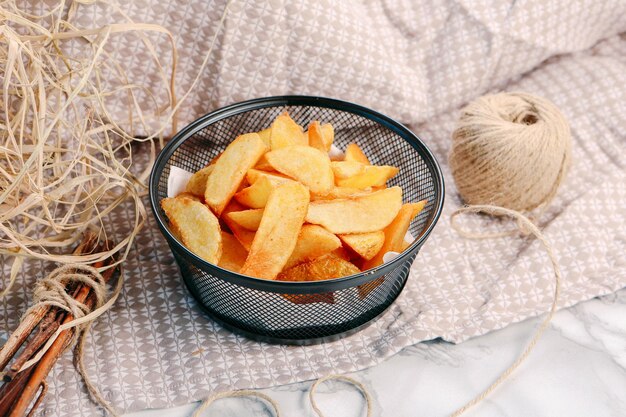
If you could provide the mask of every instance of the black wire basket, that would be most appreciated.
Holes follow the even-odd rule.
[[[401,124],[379,113],[358,105],[328,98],[300,96],[280,96],[250,100],[222,108],[198,119],[180,131],[165,147],[159,155],[152,170],[149,187],[151,205],[159,226],[173,253],[189,290],[208,314],[227,328],[258,340],[290,344],[309,344],[333,340],[356,332],[384,312],[400,294],[408,278],[411,264],[439,218],[444,201],[444,184],[439,166],[432,154],[419,138]],[[167,181],[172,165],[193,172],[203,167],[225,148],[238,135],[268,128],[274,118],[286,110],[299,125],[306,126],[313,120],[332,124],[335,129],[335,145],[342,149],[354,141],[360,146],[373,164],[397,166],[401,171],[388,184],[402,187],[404,203],[429,200],[423,211],[411,224],[409,230],[415,238],[409,247],[394,259],[378,267],[351,276],[322,281],[290,282],[267,280],[242,275],[211,264],[196,256],[174,237],[159,203],[167,194]]]

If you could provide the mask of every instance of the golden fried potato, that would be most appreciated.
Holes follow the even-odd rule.
[[[350,198],[371,194],[372,190],[368,189],[362,189],[347,187],[334,187],[326,193],[321,194],[315,193],[311,193],[311,201],[322,200],[329,200]]]
[[[232,212],[237,212],[245,210],[245,207],[240,204],[235,200],[233,199],[226,207],[222,213],[221,218],[226,225],[231,231],[235,237],[247,251],[249,251],[255,236],[255,232],[249,230],[241,226],[237,223],[231,220],[227,215]]]
[[[241,270],[242,274],[265,279],[275,279],[286,263],[294,249],[306,214],[309,201],[309,191],[301,184],[292,181],[277,186],[270,195],[259,227],[257,231],[247,259]]]
[[[215,167],[208,178],[204,195],[206,203],[219,216],[235,193],[245,176],[248,169],[255,165],[260,158],[267,150],[266,146],[257,133],[254,133],[238,136],[226,149],[215,163]]]
[[[321,128],[322,138],[323,143],[324,143],[326,152],[329,152],[334,141],[335,134],[334,131],[332,124],[322,124],[320,128]]]
[[[370,161],[361,149],[356,143],[352,143],[347,146],[345,153],[345,157],[344,160],[347,161],[359,162],[365,165],[371,165]]]
[[[271,132],[271,128],[267,128],[257,132],[259,136],[263,141],[268,149],[271,149],[271,144],[270,140]]]
[[[309,126],[307,131],[309,146],[313,147],[325,153],[329,152],[334,139],[334,131],[332,125],[328,124],[321,125],[318,121],[313,121]]]
[[[267,162],[266,154],[259,159],[259,160],[254,167],[254,169],[265,171],[274,171],[274,169],[268,161]]]
[[[225,215],[229,220],[238,224],[244,228],[251,231],[257,231],[261,221],[263,214],[264,209],[249,209],[251,210],[236,211],[230,212]]]
[[[161,206],[169,220],[176,235],[178,235],[186,247],[197,255],[210,263],[217,264],[222,254],[222,242],[219,221],[207,206],[191,198],[181,197],[167,198],[161,200]]]
[[[353,234],[347,234],[339,235],[339,238],[349,247],[365,260],[368,260],[374,257],[381,249],[385,240],[385,235],[383,231],[376,231],[376,232]]]
[[[250,186],[238,192],[234,195],[234,199],[238,202],[248,207],[257,209],[265,207],[272,191],[275,187],[267,177],[262,177]]]
[[[373,268],[382,264],[384,254],[390,251],[403,252],[404,237],[409,227],[412,220],[422,211],[428,201],[424,200],[417,203],[407,203],[402,206],[397,215],[389,225],[384,229],[385,239],[383,246],[376,256],[363,265],[364,270]]]
[[[222,255],[218,263],[218,266],[238,273],[243,265],[248,254],[248,252],[232,234],[222,231]]]
[[[308,262],[302,263],[286,270],[278,275],[278,280],[283,281],[315,281],[324,280],[357,274],[361,271],[353,264],[332,254],[328,254]]]
[[[306,146],[293,146],[271,151],[266,154],[268,162],[278,171],[297,180],[308,187],[312,192],[319,193],[324,193],[330,191],[334,185],[333,173],[331,167],[331,162],[328,155],[316,149]]]
[[[390,166],[382,166],[366,165],[359,162],[351,161],[333,161],[332,166],[333,172],[335,176],[335,182],[337,186],[344,187],[362,189],[373,187],[380,187],[385,185],[387,181],[398,173],[398,168]]]
[[[262,177],[266,177],[273,185],[277,185],[285,182],[286,181],[292,181],[294,180],[282,174],[275,171],[272,172],[254,169],[249,169],[246,175],[247,181],[251,184],[253,184],[257,181]]]
[[[311,201],[306,218],[307,223],[318,224],[335,234],[349,234],[373,232],[383,229],[391,223],[402,206],[402,190],[398,187],[392,187],[366,195],[347,199]]]
[[[359,162],[353,161],[332,161],[331,166],[336,181],[342,179],[347,179],[353,177],[362,173],[365,171],[365,165]]]
[[[194,173],[187,183],[185,191],[188,193],[195,195],[199,197],[204,198],[205,189],[208,177],[213,170],[215,165],[209,165],[205,167]]]
[[[328,253],[340,247],[341,243],[337,237],[322,227],[317,225],[303,225],[300,231],[296,245],[284,268],[287,269],[300,263],[312,260]]]
[[[270,144],[271,150],[275,150],[291,146],[308,146],[308,138],[304,133],[302,127],[297,124],[289,115],[286,111],[275,119],[271,126],[270,139]]]

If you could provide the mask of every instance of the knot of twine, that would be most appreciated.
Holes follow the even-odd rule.
[[[571,136],[568,122],[557,107],[546,99],[521,92],[513,92],[483,96],[473,101],[463,109],[456,129],[453,133],[453,143],[449,158],[450,165],[458,191],[467,204],[500,206],[527,213],[539,207],[544,207],[552,200],[567,172],[571,157]]]
[[[107,294],[106,284],[104,278],[96,268],[86,265],[75,264],[73,265],[64,265],[54,270],[46,277],[36,282],[33,294],[33,306],[25,313],[26,315],[32,310],[42,306],[54,306],[70,313],[74,316],[75,320],[84,317],[92,311],[102,306]],[[82,284],[90,287],[95,297],[95,306],[91,308],[73,298],[67,291],[67,287],[68,283]],[[84,327],[84,323],[78,326]]]

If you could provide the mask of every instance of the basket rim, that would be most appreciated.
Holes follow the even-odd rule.
[[[283,95],[251,99],[222,107],[198,118],[183,128],[172,137],[158,155],[152,168],[149,180],[149,200],[152,211],[157,221],[158,226],[171,248],[184,257],[192,260],[195,265],[219,278],[231,283],[263,291],[294,293],[314,293],[340,290],[363,284],[392,271],[417,253],[434,228],[442,212],[445,196],[445,187],[442,173],[438,162],[430,150],[418,136],[401,123],[383,114],[369,108],[350,102],[326,97],[299,95]],[[410,246],[392,260],[374,268],[353,275],[321,281],[306,281],[298,282],[269,280],[245,275],[222,268],[199,257],[175,238],[169,230],[165,216],[160,213],[157,192],[159,180],[167,163],[175,151],[189,138],[202,129],[212,124],[235,115],[258,109],[285,106],[298,106],[321,107],[352,113],[373,121],[389,129],[412,146],[421,155],[433,174],[433,181],[438,200],[434,202],[433,211],[427,220],[427,225],[419,236],[414,240]]]

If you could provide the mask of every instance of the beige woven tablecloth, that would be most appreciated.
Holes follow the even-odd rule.
[[[152,217],[137,239],[126,265],[125,290],[113,309],[95,324],[86,352],[86,363],[98,386],[120,411],[165,407],[197,400],[218,389],[266,387],[311,379],[330,372],[347,372],[368,367],[418,341],[439,338],[456,343],[544,312],[550,304],[554,285],[550,264],[537,241],[516,237],[497,240],[470,241],[459,238],[450,228],[449,215],[460,203],[446,161],[458,109],[466,102],[488,92],[519,89],[552,99],[570,121],[574,140],[572,169],[556,199],[539,221],[556,254],[564,275],[561,307],[626,287],[626,3],[622,1],[426,1],[404,0],[362,1],[231,1],[210,62],[180,115],[184,122],[234,101],[275,94],[313,94],[351,100],[404,121],[426,142],[441,163],[447,184],[446,206],[440,222],[415,261],[405,290],[385,316],[358,334],[333,343],[308,347],[293,347],[262,344],[231,334],[205,316],[185,289],[172,256]],[[225,4],[213,1],[141,1],[122,6],[135,20],[162,24],[174,32],[181,55],[179,70],[180,92],[189,87],[217,29]],[[91,415],[95,414],[67,352],[49,377],[50,389],[39,415]],[[44,275],[51,265],[29,262],[16,287],[2,302],[0,322],[5,337],[29,303],[33,280]],[[137,82],[149,83],[152,70],[134,41],[122,36],[112,44]],[[114,18],[98,6],[79,6],[76,23],[80,27],[104,24]],[[129,221],[123,210],[111,216],[112,231],[120,237]],[[502,228],[509,226],[487,218],[468,220],[474,226]]]

